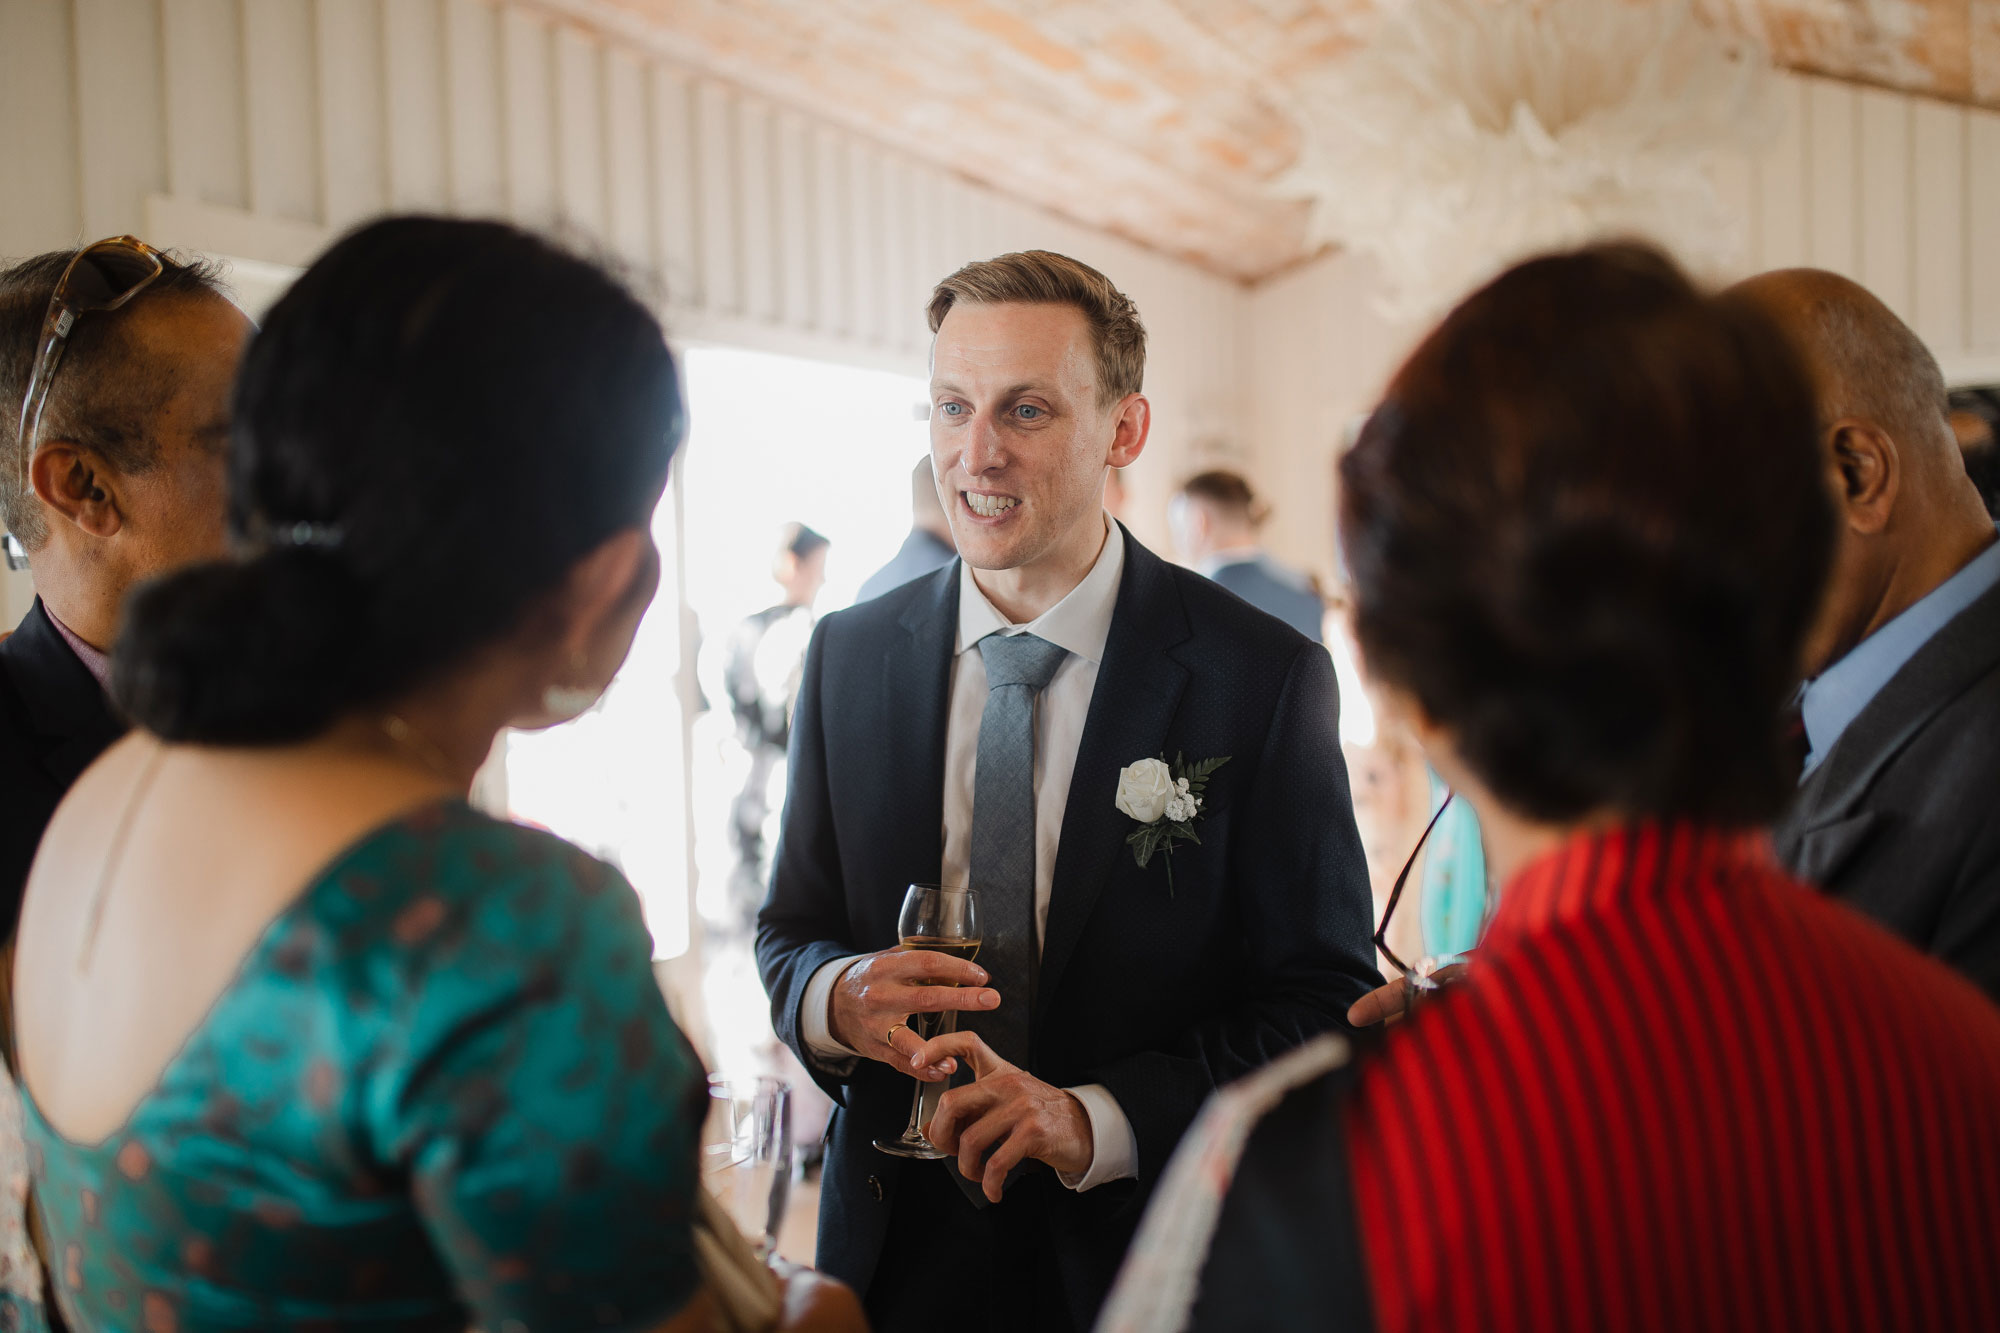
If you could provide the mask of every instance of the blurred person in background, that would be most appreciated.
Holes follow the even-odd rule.
[[[781,777],[807,647],[815,624],[814,604],[825,583],[830,540],[803,523],[791,522],[783,528],[771,574],[784,593],[782,602],[746,617],[732,632],[725,655],[724,686],[736,727],[736,738],[747,760],[745,780],[730,812],[738,860],[731,885],[731,922],[747,935],[765,891],[768,867],[766,825],[772,810],[771,787]]]
[[[163,571],[220,554],[223,547],[223,458],[229,426],[229,387],[251,324],[228,298],[213,268],[159,253],[130,238],[115,238],[80,249],[45,253],[0,271],[0,516],[30,568],[37,599],[15,632],[0,639],[0,928],[0,1050],[12,1064],[12,1028],[5,1004],[14,934],[29,868],[49,819],[72,782],[127,729],[108,698],[109,656],[131,588]],[[18,1101],[10,1082],[0,1094],[0,1309],[13,1303],[14,1329],[42,1326],[42,1267],[28,1254],[22,1190],[26,1181]]]
[[[1837,498],[1838,540],[1826,604],[1807,642],[1798,712],[1802,758],[1797,794],[1773,835],[1785,865],[1958,969],[2000,999],[2000,703],[2000,536],[1953,431],[1942,374],[1925,345],[1883,303],[1849,279],[1820,270],[1785,270],[1750,279],[1736,289],[1774,317],[1802,354],[1814,379],[1823,485]]]
[[[1777,326],[1742,295],[1707,298],[1656,251],[1617,245],[1528,261],[1468,298],[1415,350],[1340,469],[1340,531],[1367,665],[1440,772],[1479,813],[1502,897],[1467,979],[1429,1001],[1356,1064],[1339,1038],[1326,1039],[1220,1093],[1182,1147],[1129,1259],[1099,1333],[1175,1330],[1587,1330],[1956,1329],[2000,1327],[1991,1249],[2000,1227],[2000,1013],[1966,980],[1775,865],[1762,831],[1794,787],[1778,719],[1821,598],[1836,541],[1809,378]]]
[[[918,461],[911,474],[912,502],[912,528],[896,555],[862,584],[856,596],[856,602],[866,601],[934,571],[956,558],[956,546],[938,492],[932,463],[927,456]]]
[[[1278,564],[1262,548],[1257,535],[1269,511],[1255,496],[1245,478],[1233,471],[1210,470],[1190,478],[1172,500],[1168,518],[1181,560],[1269,615],[1274,615],[1315,642],[1323,642],[1324,603],[1308,576]]]
[[[553,726],[589,708],[622,664],[661,575],[649,524],[683,428],[674,364],[652,314],[600,270],[500,224],[409,218],[374,222],[335,244],[277,304],[247,355],[236,391],[228,468],[230,554],[148,584],[129,604],[114,657],[113,694],[137,728],[79,779],[53,819],[26,892],[15,986],[22,1089],[37,1194],[73,1327],[205,1330],[291,1327],[708,1329],[713,1305],[693,1245],[704,1072],[666,1011],[636,895],[617,870],[548,835],[476,813],[466,792],[501,728]]]

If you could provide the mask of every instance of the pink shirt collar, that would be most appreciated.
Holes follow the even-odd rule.
[[[84,641],[57,617],[44,602],[43,609],[52,624],[89,672],[102,688],[109,690],[111,663],[108,655]]]

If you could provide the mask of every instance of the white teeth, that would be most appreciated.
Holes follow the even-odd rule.
[[[1017,506],[1020,502],[1014,498],[992,496],[962,492],[969,508],[976,514],[987,517],[998,516]]]

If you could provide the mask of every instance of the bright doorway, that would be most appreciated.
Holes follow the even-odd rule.
[[[728,888],[740,869],[730,809],[750,770],[722,689],[722,653],[736,624],[782,599],[771,571],[784,524],[803,523],[829,539],[825,583],[814,608],[819,616],[851,604],[857,586],[896,552],[910,526],[910,473],[929,445],[921,414],[927,386],[917,378],[736,349],[696,347],[683,357],[692,428],[654,529],[667,565],[661,593],[642,627],[630,661],[598,709],[570,726],[508,740],[507,775],[511,810],[622,866],[641,894],[660,959],[676,959],[682,1013],[714,1068],[734,1074],[782,1072],[802,1082],[775,1044],[741,901]],[[773,834],[784,781],[781,767],[771,778]]]

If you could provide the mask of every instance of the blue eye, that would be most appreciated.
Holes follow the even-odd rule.
[[[942,415],[951,416],[959,415],[963,405],[955,402],[944,402],[939,405],[938,410]]]
[[[1037,419],[1042,413],[1042,409],[1034,405],[1023,404],[1016,408],[1017,413],[1021,414],[1024,420],[1030,420]]]

